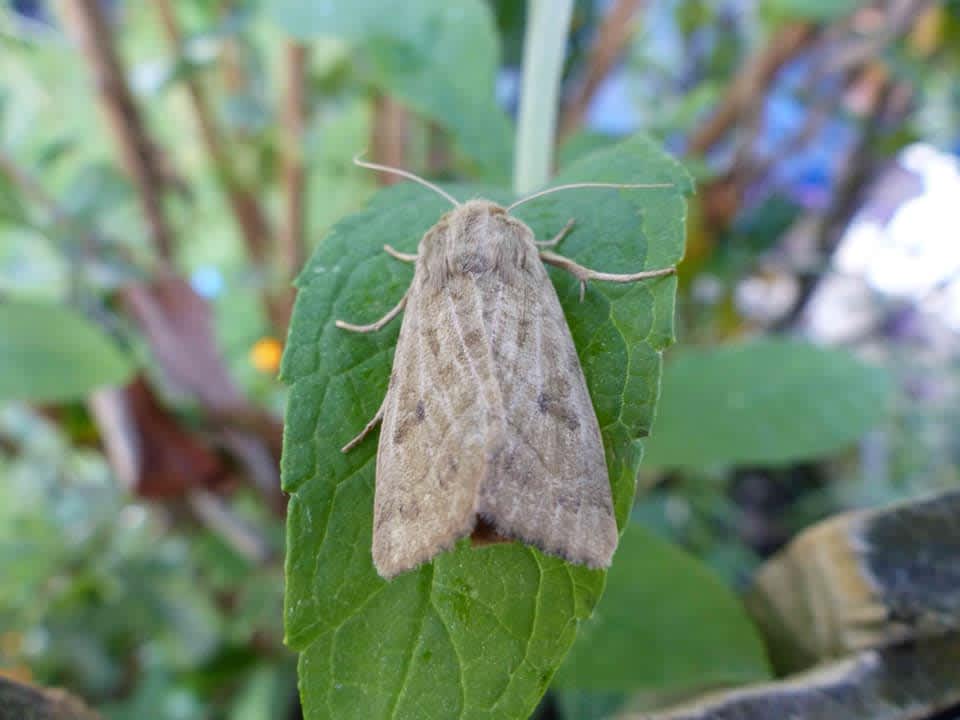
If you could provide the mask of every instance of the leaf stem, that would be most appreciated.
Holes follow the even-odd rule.
[[[559,93],[567,35],[573,10],[573,0],[528,0],[524,52],[522,84],[516,143],[513,184],[515,193],[527,193],[546,184],[551,175]]]

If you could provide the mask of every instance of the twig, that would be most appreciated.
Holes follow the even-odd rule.
[[[189,76],[185,83],[204,144],[211,159],[229,201],[235,221],[242,236],[250,259],[261,268],[267,268],[270,262],[271,229],[262,205],[254,194],[240,182],[233,163],[201,83],[194,76]],[[182,52],[183,39],[171,0],[158,0],[155,4],[171,49],[178,54]],[[267,289],[263,295],[263,303],[274,329],[282,331],[286,325],[284,303],[273,296]]]
[[[73,0],[63,4],[67,17],[75,32],[82,52],[93,74],[104,112],[113,130],[113,136],[121,156],[123,166],[136,185],[140,202],[149,227],[153,244],[162,259],[172,261],[174,236],[163,208],[164,178],[155,150],[150,141],[143,121],[128,84],[105,16],[99,0]]]
[[[223,84],[229,95],[239,95],[247,91],[249,83],[240,48],[234,35],[228,35],[222,39],[222,50],[218,67]],[[217,5],[217,16],[221,22],[227,21],[237,10],[233,0],[218,0]]]
[[[450,148],[446,133],[440,125],[434,122],[428,122],[428,133],[427,166],[429,176],[434,177],[448,171],[450,164]]]
[[[201,521],[224,540],[230,547],[253,563],[261,566],[270,563],[274,558],[275,553],[266,538],[255,528],[234,512],[222,498],[206,490],[191,490],[187,495],[187,503]]]
[[[819,219],[815,231],[815,249],[820,257],[828,257],[839,243],[849,222],[859,208],[869,180],[875,170],[877,158],[877,141],[883,126],[889,121],[888,112],[895,85],[888,80],[874,96],[872,106],[865,114],[863,128],[857,142],[847,157],[845,173],[837,184],[833,202],[824,215]],[[800,276],[800,287],[798,296],[791,310],[776,323],[775,329],[782,329],[792,326],[802,314],[820,279],[820,275],[816,273],[805,273]]]
[[[374,116],[372,125],[371,154],[373,160],[380,164],[403,168],[406,164],[406,145],[409,122],[408,112],[401,104],[387,94],[379,92],[374,97],[373,110]],[[397,176],[380,171],[377,175],[379,185],[389,185],[401,181]]]
[[[581,78],[572,97],[564,109],[561,120],[558,139],[562,141],[580,126],[592,100],[601,84],[622,54],[634,31],[633,17],[639,10],[646,0],[617,0],[606,15],[589,50],[586,69]]]
[[[41,186],[37,180],[18,164],[14,158],[4,151],[0,149],[0,171],[27,196],[42,206],[57,223],[69,221],[69,216],[50,194]]]
[[[772,82],[781,68],[810,44],[818,36],[817,26],[807,23],[794,23],[785,26],[775,33],[766,47],[742,66],[731,84],[717,109],[691,137],[688,146],[688,153],[692,155],[702,155],[712,148],[736,123],[754,95],[763,93]]]
[[[309,50],[304,44],[289,42],[285,46],[286,70],[286,86],[283,118],[284,124],[283,171],[285,190],[285,221],[279,239],[279,248],[284,280],[290,282],[296,276],[305,259],[305,238],[307,217],[306,192],[307,175],[303,155],[303,146],[307,122],[306,73]],[[293,295],[291,291],[285,308],[288,318]]]

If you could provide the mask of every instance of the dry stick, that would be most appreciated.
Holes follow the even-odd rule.
[[[746,118],[750,133],[738,142],[737,158],[731,165],[736,169],[734,190],[738,192],[767,174],[776,159],[800,149],[821,127],[831,104],[842,100],[838,95],[822,99],[814,105],[804,129],[766,159],[756,162],[748,155],[753,139],[760,128],[756,121],[760,116],[762,95],[767,85],[756,86],[750,91],[750,84],[762,79],[768,84],[775,78],[776,70],[768,63],[775,62],[780,65],[803,50],[815,39],[823,46],[806,81],[807,92],[813,92],[817,82],[824,74],[843,71],[853,73],[858,60],[865,64],[882,54],[883,50],[910,30],[924,11],[933,5],[932,0],[891,0],[883,26],[876,35],[859,40],[851,27],[852,18],[825,26],[805,41],[799,41],[795,33],[788,33],[782,50],[790,56],[775,52],[776,46],[783,41],[777,38],[754,60],[747,63],[731,87],[740,87],[741,98],[738,116],[726,115],[736,123]],[[704,153],[723,136],[724,131],[707,137],[694,138],[691,142],[691,153],[700,144]],[[843,49],[852,42],[857,49],[866,45],[871,48],[869,53],[847,51]],[[703,136],[721,113],[719,111],[697,134]],[[829,46],[839,46],[839,50],[831,50]]]
[[[286,87],[283,117],[284,131],[283,160],[283,173],[285,192],[285,219],[279,239],[278,247],[285,281],[291,283],[305,260],[305,240],[307,217],[306,192],[307,174],[304,162],[303,146],[307,123],[306,73],[309,51],[305,45],[288,41],[285,47],[286,71]],[[288,293],[284,308],[289,319],[294,293],[292,289]]]
[[[257,197],[240,182],[202,85],[196,78],[191,76],[186,81],[186,86],[202,138],[229,201],[235,221],[241,234],[250,259],[261,269],[268,267],[271,260],[270,249],[272,233],[265,213]],[[164,31],[172,50],[178,54],[182,51],[183,38],[170,0],[158,0],[155,4],[160,16]],[[263,294],[262,300],[273,327],[281,334],[285,329],[287,320],[286,301],[275,297],[267,290]]]
[[[69,222],[69,217],[55,200],[25,169],[21,167],[13,157],[0,149],[0,171],[27,196],[43,206],[56,222]]]
[[[874,98],[871,111],[865,113],[865,124],[856,144],[847,157],[845,173],[840,179],[834,194],[834,199],[826,213],[820,218],[815,232],[817,253],[823,257],[829,257],[840,241],[848,224],[861,205],[869,180],[876,168],[878,140],[883,126],[889,122],[889,111],[894,88],[894,83],[887,81]],[[775,329],[784,329],[790,327],[801,317],[818,283],[819,275],[806,274],[800,277],[800,292],[790,312],[776,323]]]
[[[451,160],[449,144],[445,130],[437,122],[429,121],[427,127],[428,136],[427,141],[427,170],[429,176],[435,177],[444,173],[449,169]]]
[[[234,36],[228,35],[222,39],[222,49],[218,66],[219,73],[224,86],[230,95],[237,95],[246,92],[249,86],[249,80],[242,59],[241,50]],[[233,0],[219,0],[216,11],[218,20],[223,23],[229,20],[231,15],[235,14],[237,9]]]
[[[558,139],[562,141],[580,126],[592,100],[598,89],[623,52],[631,37],[634,29],[633,17],[643,4],[645,0],[617,0],[606,15],[589,50],[586,70],[581,78],[571,99],[566,105],[561,118]]]
[[[409,124],[409,116],[407,111],[399,102],[379,91],[374,97],[373,110],[374,116],[372,125],[371,154],[376,163],[397,167],[405,166],[407,137]],[[395,175],[379,172],[377,176],[380,185],[389,185],[400,181]]]
[[[775,33],[766,47],[743,66],[730,85],[718,108],[692,136],[688,148],[688,155],[702,155],[712,148],[736,123],[754,93],[761,92],[770,85],[780,69],[810,44],[817,36],[817,26],[807,23],[794,23],[785,26]]]
[[[114,46],[111,30],[98,0],[74,0],[63,4],[68,19],[75,31],[82,52],[93,73],[103,110],[111,127],[125,169],[136,185],[140,202],[148,223],[153,244],[160,256],[166,261],[172,260],[174,236],[163,208],[164,176],[157,162],[158,158],[150,142],[143,121],[126,80],[120,59]]]

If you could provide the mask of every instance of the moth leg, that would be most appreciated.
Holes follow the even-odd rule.
[[[535,245],[542,248],[556,247],[569,233],[572,229],[575,223],[575,219],[570,219],[564,227],[564,228],[551,239],[546,241],[535,241]]]
[[[580,301],[584,299],[586,285],[589,280],[595,280],[619,283],[629,283],[645,279],[675,274],[676,268],[672,267],[627,274],[616,274],[597,271],[585,267],[568,258],[545,250],[539,254],[543,262],[556,266],[573,274],[580,281]]]
[[[400,314],[404,307],[408,297],[409,289],[404,295],[396,306],[389,311],[379,320],[369,325],[356,325],[338,319],[335,324],[338,328],[360,333],[366,333],[378,331],[384,327]]]
[[[387,399],[386,394],[381,405],[374,416],[366,425],[360,433],[341,448],[341,453],[347,453],[362,442],[364,439],[382,420]]]
[[[417,258],[416,254],[405,253],[398,251],[390,245],[386,244],[383,249],[390,255],[396,259],[405,262],[411,263],[415,262]]]

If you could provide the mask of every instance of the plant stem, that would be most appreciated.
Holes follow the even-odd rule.
[[[257,193],[242,183],[235,167],[229,147],[215,119],[215,115],[200,80],[195,76],[189,76],[185,82],[185,88],[188,93],[204,145],[210,158],[221,186],[229,202],[234,218],[250,259],[261,271],[268,271],[272,260],[270,251],[273,232],[268,217]],[[263,306],[272,327],[278,335],[284,335],[289,317],[288,299],[276,296],[273,288],[267,286],[261,293]],[[179,56],[183,49],[183,38],[172,0],[157,0],[155,5],[172,52]]]
[[[371,146],[373,160],[381,164],[403,169],[406,165],[407,145],[409,130],[409,114],[404,106],[386,93],[377,91],[373,99],[373,114]],[[390,173],[378,172],[377,177],[380,185],[389,185],[400,182],[400,178]]]
[[[165,261],[171,261],[173,255],[174,235],[163,207],[164,181],[158,161],[158,154],[149,137],[144,122],[128,85],[122,63],[114,45],[112,31],[100,5],[96,0],[76,0],[62,5],[73,27],[82,52],[92,72],[101,101],[102,108],[110,124],[125,169],[133,180],[151,235],[152,242],[159,256]]]
[[[633,35],[635,27],[633,20],[636,13],[646,4],[645,0],[615,0],[597,31],[589,51],[586,67],[579,79],[575,90],[567,103],[562,114],[559,133],[559,141],[563,139],[579,128],[598,89],[623,54]]]
[[[307,103],[306,76],[309,53],[307,46],[289,40],[284,48],[285,60],[286,85],[283,108],[283,180],[285,200],[284,219],[278,239],[278,248],[285,282],[291,283],[305,261],[307,209],[306,195],[307,179],[303,146],[307,122]],[[294,296],[291,288],[287,295],[284,309],[288,322]]]
[[[522,87],[517,132],[513,183],[515,193],[526,193],[546,184],[552,172],[553,152],[557,118],[558,98],[567,36],[573,9],[573,0],[528,0],[524,50]]]

